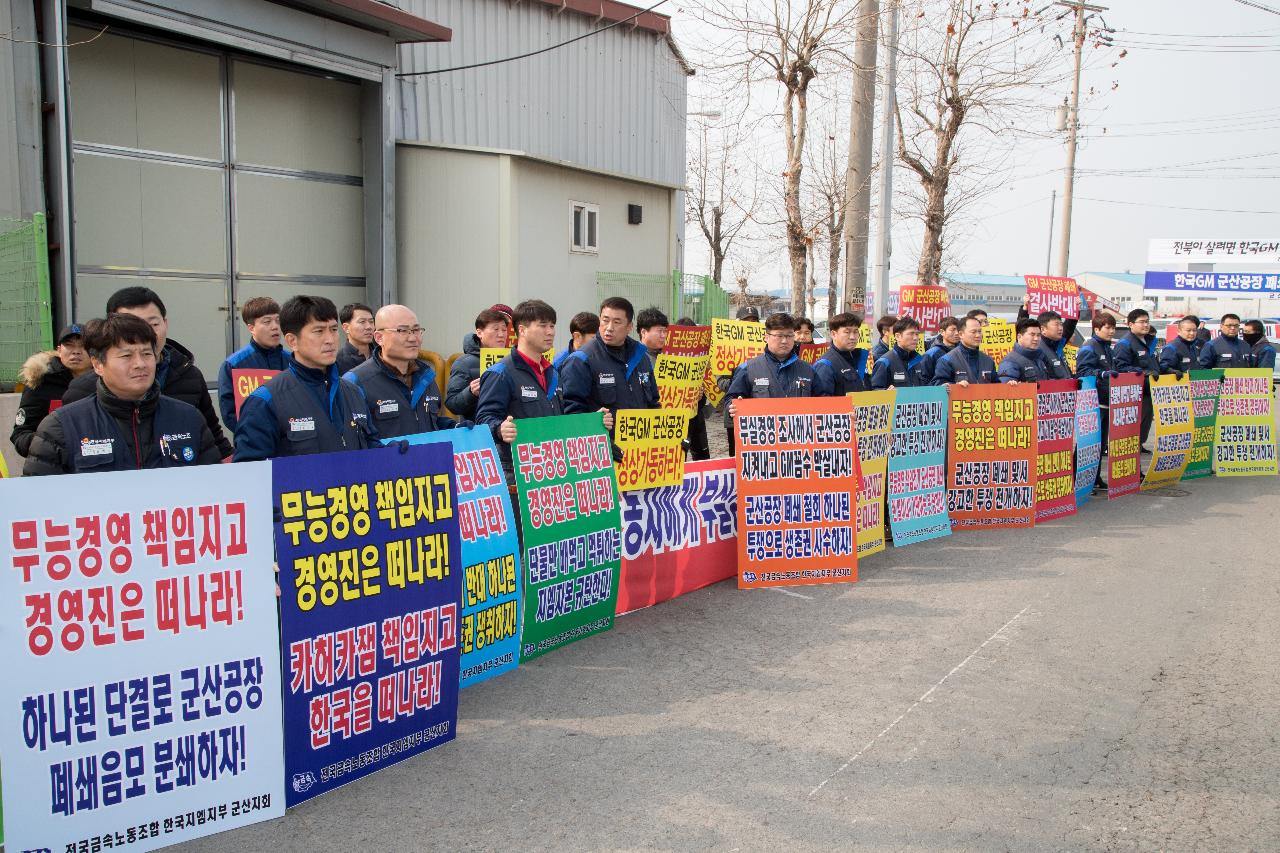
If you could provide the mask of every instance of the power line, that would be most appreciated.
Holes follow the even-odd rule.
[[[486,67],[533,57],[599,34],[632,21],[668,2],[668,0],[660,0],[645,9],[640,10],[631,16],[556,44],[522,54],[503,58],[442,69],[397,73],[397,78],[432,75]]]
[[[1164,209],[1180,210],[1201,212],[1232,213],[1256,215],[1280,215],[1280,211],[1269,211],[1207,208],[1171,205],[1159,203],[1153,203],[1084,197],[1077,197],[1078,199],[1092,202],[1135,206],[1156,207]]]
[[[1238,3],[1276,15],[1280,15],[1280,10],[1271,7],[1256,1],[1257,0],[1234,0]]]

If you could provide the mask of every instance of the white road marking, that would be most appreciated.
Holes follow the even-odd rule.
[[[783,587],[763,587],[760,589],[781,593],[790,596],[808,600],[813,600],[813,596],[805,595]]]
[[[982,643],[916,700],[901,714],[890,723],[835,771],[809,792],[809,797],[812,797],[822,790],[829,782],[848,768],[873,746],[880,739],[891,731],[921,704],[929,700],[929,697],[951,677],[961,670],[988,645],[997,639],[1005,639],[1002,634],[1028,611],[1032,605],[1027,605]]]

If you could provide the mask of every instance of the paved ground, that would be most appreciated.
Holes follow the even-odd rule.
[[[865,561],[858,584],[743,593],[726,583],[624,618],[610,634],[584,641],[462,695],[458,741],[291,811],[284,819],[186,845],[189,851],[510,850],[664,849],[713,850],[947,849],[951,850],[1280,849],[1280,561],[1277,556],[1280,478],[1195,482],[1165,493],[1090,504],[1077,517],[1021,532],[983,532],[891,551]]]

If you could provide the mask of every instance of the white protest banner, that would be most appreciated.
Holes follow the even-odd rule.
[[[1149,239],[1148,263],[1155,265],[1198,263],[1280,263],[1280,240],[1232,237],[1220,237],[1214,238],[1195,237],[1186,239]]]

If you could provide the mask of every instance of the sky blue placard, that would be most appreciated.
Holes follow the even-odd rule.
[[[1090,498],[1098,473],[1101,451],[1101,421],[1095,377],[1086,377],[1079,380],[1080,386],[1077,396],[1076,423],[1076,470],[1075,487],[1077,508],[1082,507]]]
[[[946,417],[948,396],[946,386],[911,388],[897,388],[892,438],[888,469],[888,513],[893,543],[897,547],[952,534],[947,510],[945,464],[947,434]]]

